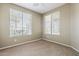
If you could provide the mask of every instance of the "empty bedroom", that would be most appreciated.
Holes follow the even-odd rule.
[[[0,56],[79,56],[79,3],[0,3]]]

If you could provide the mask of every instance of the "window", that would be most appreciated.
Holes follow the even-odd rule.
[[[58,35],[57,34],[59,35],[59,22],[60,16],[59,12],[54,12],[56,13],[53,13],[51,17],[52,25],[52,34],[56,35],[54,34]]]
[[[12,37],[22,35],[31,35],[32,33],[32,25],[31,27],[32,23],[32,15],[24,13],[24,12],[13,9],[10,9],[10,37]]]
[[[60,14],[58,10],[57,12],[55,12],[52,14],[46,15],[44,18],[44,33],[46,34],[59,35],[60,34],[59,29],[59,24]]]
[[[51,15],[47,15],[46,17],[45,15],[44,24],[44,33],[47,34],[51,34]]]
[[[23,13],[23,34],[31,35],[32,33],[32,16],[29,14]]]

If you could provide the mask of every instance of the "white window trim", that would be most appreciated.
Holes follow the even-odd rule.
[[[23,33],[23,13],[25,12],[21,11],[19,12],[22,12],[22,35],[18,34],[20,35],[18,36],[23,36],[28,35],[26,36],[31,35],[32,35],[32,15],[33,14],[26,13],[24,13],[28,15],[29,14],[31,16],[30,21],[31,19],[31,27],[30,31],[31,29],[31,34],[26,34],[28,33],[24,34]],[[10,32],[10,37],[17,37],[18,35],[14,34],[16,33],[12,34],[11,33],[11,29]],[[10,9],[10,13],[9,13],[10,15],[10,17],[9,24],[11,20],[11,14],[10,14],[11,13],[11,9],[14,10],[18,11],[20,11],[12,8],[11,7]],[[10,25],[11,25],[10,23],[9,27],[10,29]]]
[[[58,33],[53,33],[54,31],[52,31],[53,28],[52,28],[52,25],[53,23],[52,23],[52,17],[53,15],[52,14],[54,14],[52,13],[52,14],[48,14],[51,15],[51,31],[50,32],[51,32],[51,34],[47,34],[45,33],[45,27],[44,26],[45,26],[44,21],[43,21],[43,27],[44,27],[43,29],[44,32],[43,33],[47,35],[60,35],[60,11],[56,11],[56,12],[59,12],[59,15],[58,16],[59,16],[59,29],[58,30],[59,30],[59,32]],[[48,16],[46,15],[44,16],[44,20],[45,20],[45,17]],[[55,12],[54,12],[55,13]]]

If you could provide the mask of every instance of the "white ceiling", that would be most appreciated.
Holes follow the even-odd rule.
[[[16,3],[16,5],[23,6],[21,7],[27,8],[34,11],[42,14],[47,12],[51,10],[52,9],[59,7],[65,4],[66,3]]]

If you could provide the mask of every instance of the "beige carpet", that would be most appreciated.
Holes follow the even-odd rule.
[[[64,47],[64,46],[53,43],[47,41],[41,40],[38,41],[26,44],[19,46],[18,46],[11,48],[3,50],[0,51],[0,55],[3,56],[72,56],[79,55],[79,53],[78,53],[72,49],[67,47]]]

